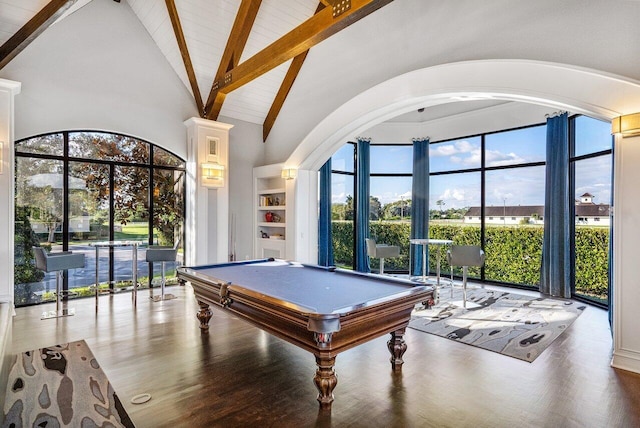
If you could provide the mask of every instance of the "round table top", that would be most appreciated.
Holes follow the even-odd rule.
[[[454,242],[451,240],[443,239],[421,238],[414,238],[409,240],[411,244],[425,245],[429,244],[436,245],[444,245],[451,244]]]
[[[139,241],[127,240],[117,240],[115,241],[106,241],[92,242],[88,245],[96,247],[109,247],[130,246],[136,247],[143,243]]]

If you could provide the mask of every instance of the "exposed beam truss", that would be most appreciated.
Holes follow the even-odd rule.
[[[10,38],[0,47],[0,69],[4,68],[9,62],[23,50],[56,20],[71,6],[77,1],[75,0],[52,0],[45,6]]]
[[[365,17],[394,0],[340,0],[338,5],[324,8],[309,19],[249,59],[227,71],[222,77],[214,82],[210,96],[214,100],[213,105],[222,103],[227,94],[261,76],[274,68],[304,52],[343,29]],[[207,118],[217,120],[212,114],[208,114]],[[326,0],[331,4],[333,0]]]
[[[217,119],[223,104],[225,96],[224,93],[216,98],[215,83],[224,78],[225,74],[237,66],[251,31],[253,25],[261,4],[261,0],[243,0],[239,8],[218,69],[214,79],[214,83],[209,94],[204,111],[204,117],[211,119]]]
[[[294,57],[282,83],[276,95],[263,124],[263,142],[265,142],[290,91],[303,65],[309,50],[307,50],[302,53]],[[326,1],[321,1],[316,9],[315,14],[316,14],[326,7]]]
[[[193,66],[188,50],[181,24],[175,4],[174,0],[165,0],[167,9],[183,61],[196,104],[200,115],[204,117],[204,108],[201,94],[198,85]]]

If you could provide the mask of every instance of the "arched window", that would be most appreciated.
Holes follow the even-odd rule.
[[[45,274],[34,268],[32,246],[39,245],[51,250],[69,250],[86,253],[85,268],[72,271],[65,279],[65,289],[73,290],[78,295],[91,295],[89,288],[95,284],[95,252],[91,242],[122,239],[138,241],[142,244],[172,245],[183,242],[185,167],[185,161],[161,148],[136,138],[112,133],[88,131],[84,132],[67,131],[23,139],[15,143],[15,303],[19,306],[54,300],[55,280],[53,273]],[[99,282],[114,290],[131,284],[131,257],[124,252],[100,253]],[[144,258],[138,255],[138,276],[140,285],[147,285],[150,271]]]

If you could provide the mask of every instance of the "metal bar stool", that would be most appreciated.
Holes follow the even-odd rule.
[[[367,254],[369,257],[376,258],[380,258],[380,275],[384,274],[384,258],[390,258],[399,257],[400,253],[400,249],[398,246],[394,246],[385,244],[377,244],[375,240],[371,238],[366,238]]]
[[[75,254],[70,251],[66,251],[54,253],[48,253],[41,247],[33,247],[35,258],[37,268],[45,272],[56,272],[56,311],[43,312],[41,319],[45,319],[69,316],[75,315],[75,309],[71,308],[60,309],[60,300],[61,294],[72,294],[68,291],[62,291],[63,271],[70,269],[81,268],[85,267],[85,258],[84,254]]]
[[[161,273],[161,295],[157,296],[151,296],[150,299],[155,302],[174,299],[177,297],[172,294],[165,294],[165,286],[166,282],[165,273],[165,266],[166,262],[174,262],[177,258],[177,252],[179,241],[172,247],[151,245],[146,249],[146,261],[150,263],[161,262],[162,266]]]
[[[463,299],[462,304],[465,309],[467,306],[467,279],[469,266],[476,266],[480,267],[484,265],[485,259],[485,254],[480,246],[466,245],[453,245],[449,251],[447,251],[447,260],[451,268],[451,297],[453,297],[453,266],[462,266],[463,270],[463,279],[462,283],[463,295]]]

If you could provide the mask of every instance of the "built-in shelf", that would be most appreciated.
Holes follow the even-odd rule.
[[[290,183],[281,177],[282,165],[271,165],[254,168],[254,257],[259,258],[266,257],[287,258],[287,239],[289,234],[288,219],[289,210],[286,205],[292,206],[291,193],[286,193]],[[271,212],[278,221],[266,222],[267,212]],[[275,235],[279,239],[272,239]]]
[[[262,206],[258,207],[258,210],[268,211],[281,210],[285,210],[287,206],[283,205],[278,205],[276,206]]]
[[[266,222],[258,222],[258,226],[261,227],[267,227],[284,228],[286,227],[286,223]]]

